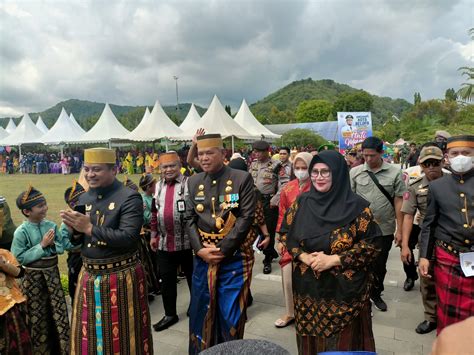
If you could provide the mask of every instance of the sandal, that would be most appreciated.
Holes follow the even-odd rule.
[[[278,328],[283,328],[291,324],[295,321],[295,319],[290,317],[286,317],[286,321],[280,318],[275,321],[274,325]]]

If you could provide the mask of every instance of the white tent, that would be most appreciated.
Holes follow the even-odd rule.
[[[41,138],[41,142],[45,144],[62,144],[77,141],[84,133],[84,129],[76,127],[69,117],[64,108],[62,108],[61,112],[56,122],[46,134]]]
[[[234,119],[238,124],[246,129],[251,135],[259,137],[263,139],[274,138],[272,139],[280,138],[281,136],[272,132],[267,128],[260,123],[255,117],[250,110],[244,98],[239,110]]]
[[[158,100],[157,100],[149,116],[145,113],[143,118],[139,124],[131,133],[123,138],[134,141],[155,141],[162,138],[168,138],[178,136],[182,134],[181,129],[167,116]]]
[[[4,128],[0,126],[0,140],[3,139],[9,135],[9,134]]]
[[[42,116],[39,116],[37,121],[36,123],[36,127],[40,129],[44,134],[48,132],[48,128],[47,127],[43,121],[41,117]]]
[[[11,134],[16,128],[16,126],[12,118],[11,117],[5,129],[7,132],[7,133]]]
[[[7,146],[7,145],[18,146],[28,143],[39,143],[40,139],[43,134],[40,129],[36,127],[28,114],[26,113],[17,127],[14,132],[4,139],[0,140],[0,145]]]
[[[71,112],[69,116],[69,118],[73,124],[76,128],[78,132],[80,132],[81,135],[85,133],[86,131],[79,125],[74,116],[72,112]]]
[[[195,128],[196,124],[197,125],[201,118],[194,105],[195,104],[192,104],[189,111],[187,115],[179,127],[184,133],[184,134],[189,133],[193,133],[194,135],[194,133],[190,131]]]
[[[79,138],[73,141],[79,143],[110,143],[111,140],[116,139],[122,139],[130,133],[117,119],[110,108],[109,104],[106,103],[103,111],[99,119],[93,127],[87,132]]]
[[[230,137],[235,137],[243,139],[255,139],[260,137],[253,136],[236,122],[232,118],[225,110],[216,95],[215,95],[207,111],[202,117],[194,126],[190,128],[179,137],[176,138],[191,140],[195,132],[199,128],[204,128],[207,133],[220,133],[223,138]]]

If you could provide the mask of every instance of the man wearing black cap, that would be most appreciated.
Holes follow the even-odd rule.
[[[253,143],[253,147],[256,158],[251,164],[249,170],[252,176],[254,183],[261,194],[261,199],[265,213],[265,220],[271,240],[269,244],[263,251],[265,257],[263,261],[264,266],[263,271],[266,274],[270,274],[272,269],[271,264],[272,260],[278,257],[278,253],[274,249],[275,232],[278,219],[278,207],[271,204],[272,197],[277,193],[278,185],[278,167],[279,163],[271,158],[269,154],[270,145],[265,141],[261,140]]]
[[[190,177],[188,181],[189,196],[186,202],[186,218],[191,244],[196,254],[193,273],[190,310],[190,335],[189,354],[196,354],[216,344],[232,340],[243,338],[246,319],[246,312],[253,262],[253,252],[248,238],[255,211],[255,197],[253,181],[249,173],[224,166],[223,142],[220,134],[208,134],[197,137],[197,146],[199,162],[203,172]]]
[[[444,176],[430,183],[427,213],[422,225],[419,268],[422,277],[434,277],[437,297],[437,328],[438,334],[445,327],[474,315],[474,277],[467,275],[469,264],[461,264],[462,259],[470,260],[471,264],[474,257],[474,170],[473,166],[474,152],[474,135],[464,135],[448,138],[447,143],[447,154],[452,174]],[[434,275],[429,274],[430,259],[435,255],[434,268]]]

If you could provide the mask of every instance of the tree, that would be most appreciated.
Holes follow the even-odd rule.
[[[231,112],[231,108],[230,105],[225,105],[225,111],[231,116],[232,116]]]
[[[370,94],[363,90],[359,90],[352,93],[346,93],[339,95],[334,104],[334,113],[341,112],[367,112],[372,110],[373,104],[373,98]]]
[[[416,105],[420,103],[421,103],[421,94],[419,92],[415,92],[414,97],[414,104]]]
[[[454,89],[452,88],[448,89],[447,89],[445,93],[445,100],[452,101],[456,101],[457,99],[457,95]]]
[[[281,138],[277,142],[277,146],[284,146],[297,147],[306,146],[310,145],[314,147],[318,147],[323,144],[328,143],[324,138],[317,134],[313,131],[308,129],[294,129],[288,131],[283,134]]]
[[[298,106],[295,114],[296,118],[296,122],[321,122],[326,121],[331,114],[333,109],[333,105],[329,101],[323,100],[308,100],[300,102]]]
[[[457,94],[461,100],[469,102],[474,100],[474,67],[461,67],[457,70],[462,71],[462,75],[467,77],[467,82],[461,84],[461,88],[458,90]],[[469,31],[470,36],[474,41],[474,28],[471,28]]]

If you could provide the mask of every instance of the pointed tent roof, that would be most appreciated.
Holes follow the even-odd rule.
[[[0,126],[0,140],[6,138],[9,134],[4,128]]]
[[[40,115],[36,123],[36,127],[40,129],[44,134],[48,132],[49,130],[43,121],[41,117]]]
[[[74,116],[72,112],[71,112],[69,116],[69,118],[72,122],[75,127],[77,128],[78,132],[81,132],[81,135],[85,133],[86,131],[79,125]]]
[[[103,111],[99,119],[93,127],[81,137],[75,140],[75,142],[102,143],[108,142],[113,139],[121,139],[130,133],[118,120],[110,108],[109,104],[106,103]]]
[[[70,119],[64,108],[62,108],[61,112],[56,122],[46,134],[41,138],[41,142],[45,144],[56,144],[74,142],[84,134],[83,129],[79,130]]]
[[[17,127],[12,118],[11,117],[5,129],[7,132],[7,133],[11,134],[16,128]]]
[[[191,139],[195,132],[199,128],[204,128],[207,133],[220,133],[223,138],[233,136],[244,139],[252,139],[259,138],[252,135],[248,132],[236,122],[232,118],[225,110],[217,96],[215,95],[207,111],[197,123],[182,135],[178,138],[183,139]]]
[[[23,117],[21,121],[13,133],[8,136],[0,141],[0,145],[11,145],[16,146],[28,143],[39,143],[42,135],[43,137],[43,132],[38,128],[35,125],[28,114],[26,113]]]
[[[167,116],[158,100],[157,100],[150,114],[146,116],[146,111],[142,120],[136,128],[124,138],[135,141],[154,141],[166,137],[168,138],[178,136],[182,134],[181,129]]]
[[[260,123],[255,117],[250,110],[247,104],[245,99],[243,99],[242,103],[239,110],[234,119],[239,125],[243,127],[251,134],[255,136],[259,136],[265,138],[280,138],[281,136],[272,132],[267,128]]]
[[[183,121],[179,127],[182,130],[187,133],[194,128],[199,121],[200,121],[201,117],[197,111],[194,104],[192,104],[188,113],[186,117]]]

